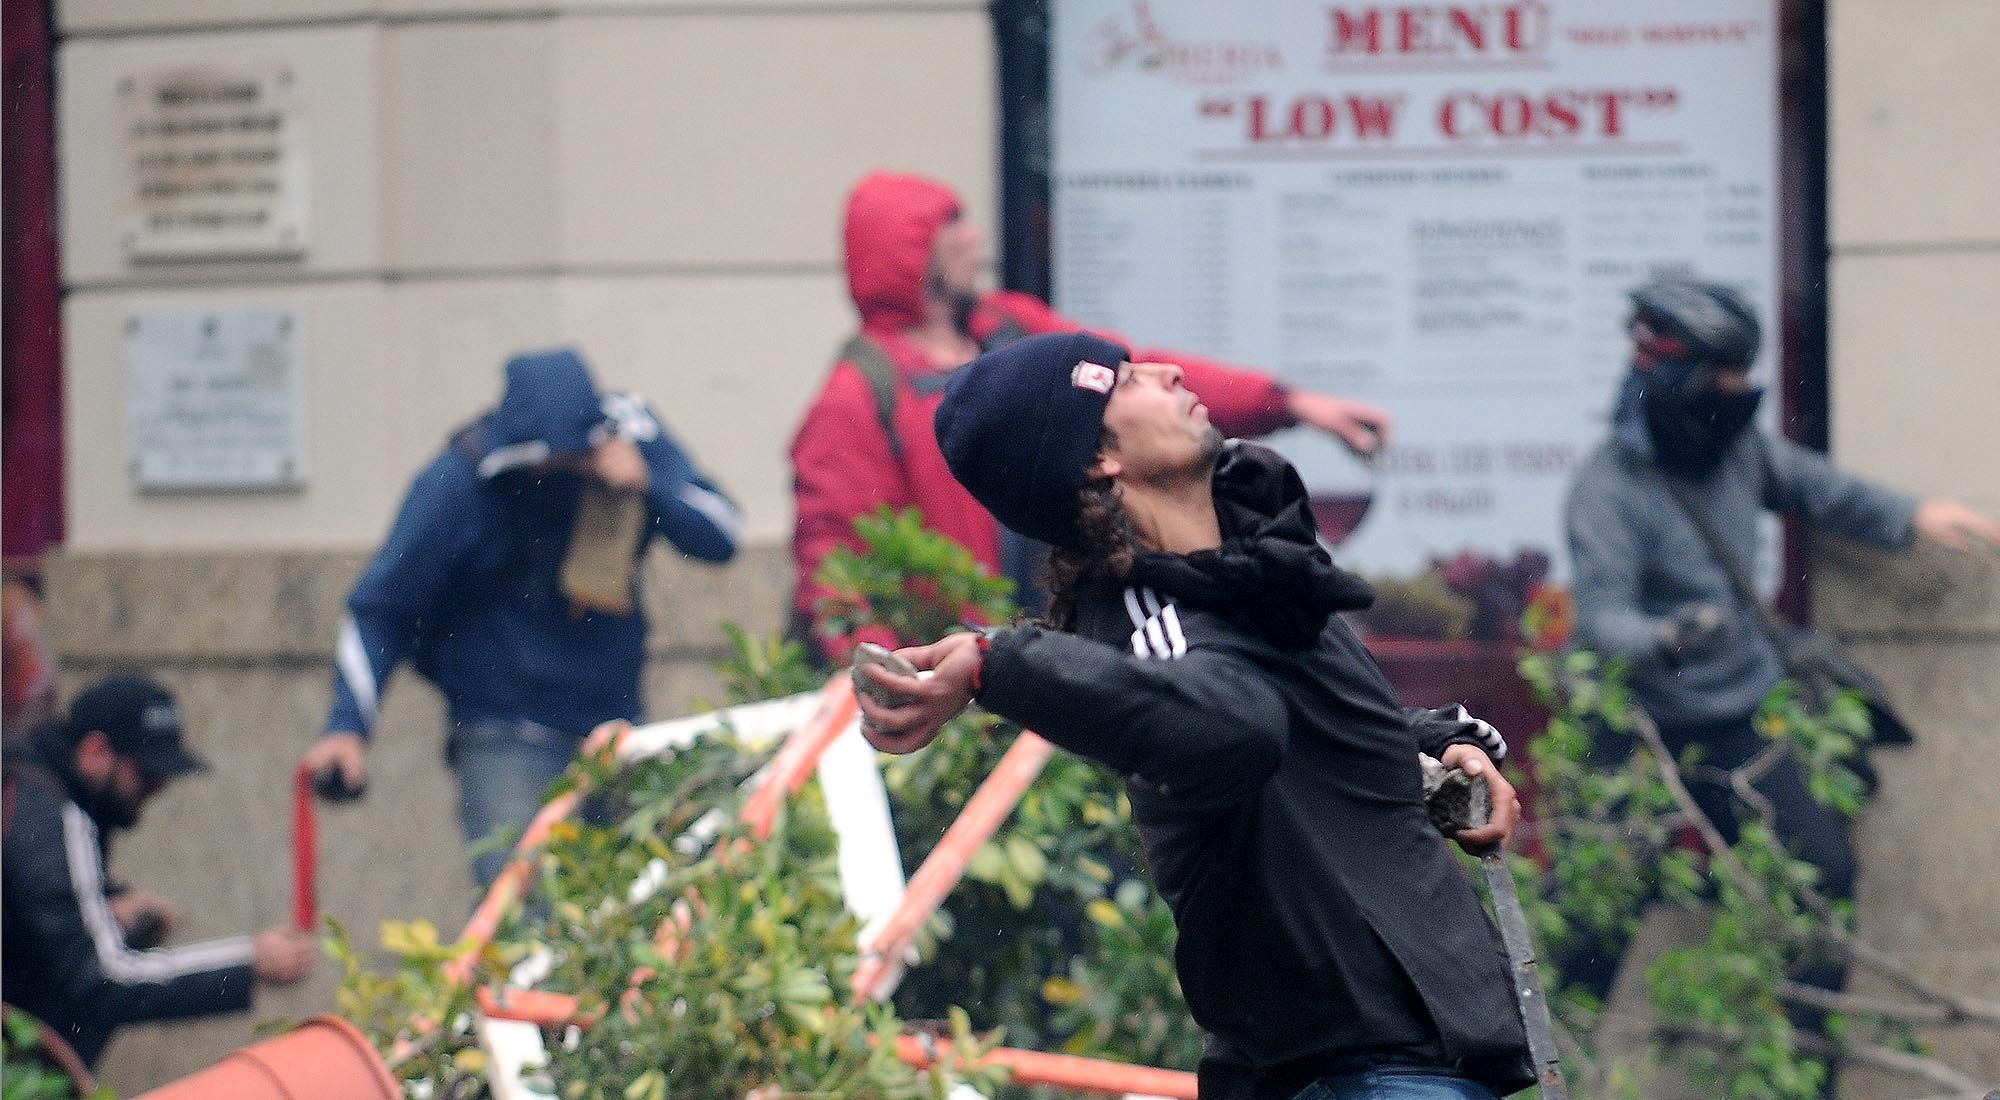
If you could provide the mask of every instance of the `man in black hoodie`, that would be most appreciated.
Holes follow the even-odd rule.
[[[954,475],[1008,527],[1053,545],[1051,624],[955,635],[901,654],[932,676],[920,680],[870,672],[906,702],[888,707],[863,696],[864,729],[878,749],[915,752],[971,700],[1121,773],[1153,874],[1180,928],[1176,965],[1189,1007],[1209,1038],[1200,1073],[1203,1100],[1488,1098],[1530,1085],[1534,1079],[1502,946],[1469,883],[1426,820],[1418,751],[1489,779],[1497,812],[1490,827],[1459,836],[1470,847],[1504,842],[1519,808],[1496,764],[1505,747],[1493,730],[1454,707],[1443,713],[1406,710],[1338,612],[1366,606],[1372,593],[1320,550],[1298,474],[1273,451],[1242,442],[1225,444],[1173,365],[1129,362],[1127,349],[1083,333],[1024,339],[955,376],[935,419],[938,439]]]

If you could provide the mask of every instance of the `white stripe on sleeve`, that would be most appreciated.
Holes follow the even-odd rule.
[[[741,532],[741,517],[733,505],[720,494],[693,483],[689,483],[681,488],[678,494],[679,499],[705,517],[732,543],[740,542]]]
[[[1145,626],[1145,634],[1156,656],[1167,659],[1173,655],[1162,628],[1159,618],[1156,615],[1147,619]]]
[[[343,617],[339,628],[336,649],[336,662],[344,681],[359,707],[365,726],[372,729],[378,714],[378,686],[357,623],[349,613]]]
[[[1177,658],[1185,656],[1187,649],[1186,639],[1180,624],[1176,606],[1168,602],[1163,608],[1160,617],[1171,646],[1171,655]]]
[[[477,470],[480,477],[488,479],[516,468],[536,465],[545,461],[550,457],[551,449],[546,441],[536,439],[498,447],[488,452],[479,464]]]
[[[1146,631],[1148,619],[1140,607],[1135,590],[1128,587],[1123,591],[1123,599],[1130,619],[1135,626],[1131,636],[1131,645],[1134,655],[1142,659],[1151,656]]]
[[[65,850],[72,890],[104,976],[119,985],[162,983],[185,975],[250,964],[253,946],[246,936],[202,942],[172,949],[135,951],[126,946],[122,932],[104,894],[100,866],[100,851],[96,827],[78,805],[69,802],[62,806]]]
[[[1123,597],[1128,614],[1136,630],[1142,631],[1147,620],[1147,616],[1139,604],[1136,591],[1129,587],[1124,590]]]

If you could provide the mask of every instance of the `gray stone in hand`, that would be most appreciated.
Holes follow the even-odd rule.
[[[861,671],[864,666],[874,665],[899,675],[914,678],[919,676],[918,670],[907,661],[881,646],[873,643],[861,642],[855,646],[850,672],[855,689],[885,707],[899,707],[911,701],[909,697],[900,694],[881,685]]]
[[[1432,824],[1446,837],[1452,837],[1462,830],[1484,826],[1489,821],[1491,813],[1490,795],[1486,783],[1457,768],[1448,768],[1436,759],[1420,752],[1419,757],[1427,813]]]

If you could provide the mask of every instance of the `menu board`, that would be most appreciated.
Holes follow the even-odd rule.
[[[1327,535],[1343,537],[1342,562],[1372,572],[1403,573],[1466,550],[1497,557],[1540,551],[1561,562],[1561,501],[1578,464],[1601,437],[1628,360],[1626,293],[1653,276],[1682,273],[1735,285],[1769,318],[1777,298],[1777,30],[1774,0],[1549,0],[1512,4],[1336,4],[1251,0],[1225,5],[1186,0],[1067,0],[1053,7],[1053,271],[1057,305],[1080,321],[1141,343],[1260,367],[1294,386],[1382,404],[1396,417],[1394,443],[1372,464],[1354,458],[1328,437],[1295,429],[1272,438],[1299,466]]]

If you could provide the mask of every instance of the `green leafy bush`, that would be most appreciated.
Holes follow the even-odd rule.
[[[725,737],[618,771],[601,761],[576,773],[590,778],[593,807],[579,818],[559,823],[540,852],[539,902],[507,922],[480,960],[476,981],[493,982],[533,950],[545,951],[550,967],[541,987],[575,994],[581,1027],[565,1039],[552,1034],[542,1083],[567,1100],[610,1097],[638,1100],[736,1100],[810,1095],[815,1100],[941,1100],[961,1080],[992,1093],[1004,1075],[1001,1071],[914,1070],[896,1057],[893,1039],[903,1028],[892,1007],[853,1004],[849,982],[860,961],[854,918],[844,908],[837,879],[834,835],[815,787],[791,802],[769,838],[753,843],[740,819],[743,782],[762,761]],[[461,945],[439,943],[434,927],[419,923],[385,925],[383,944],[400,962],[394,974],[373,974],[360,965],[337,925],[331,949],[345,969],[339,1009],[369,1032],[400,1077],[441,1099],[478,1096],[487,1064],[469,1029],[469,989],[443,981],[442,962],[459,954]],[[963,1012],[950,1012],[952,1050],[968,1066],[993,1045],[976,1039]]]
[[[832,592],[818,607],[828,637],[841,637],[868,626],[883,626],[906,643],[930,642],[959,627],[968,616],[996,624],[1013,619],[1012,582],[983,569],[964,546],[927,529],[917,508],[894,511],[885,506],[856,520],[854,530],[864,549],[859,553],[840,546],[825,557],[815,579]]]
[[[0,1047],[0,1100],[78,1100],[78,1092],[70,1077],[60,1069],[43,1047],[40,1034],[41,1026],[34,1018],[10,1007],[0,1021],[0,1039],[4,1039],[4,1047]],[[109,1088],[97,1087],[82,1100],[114,1100],[114,1095]]]

